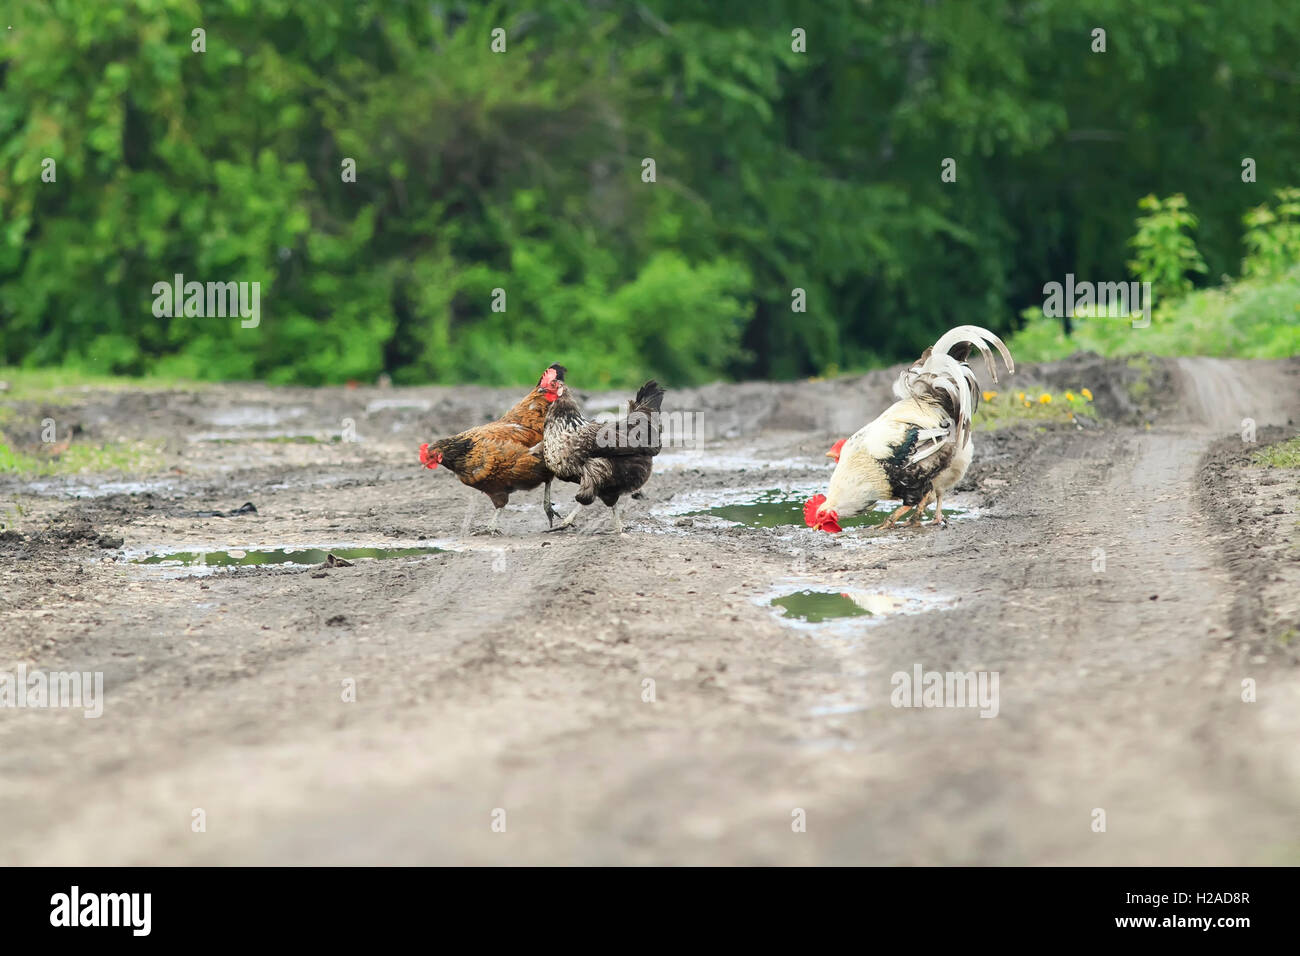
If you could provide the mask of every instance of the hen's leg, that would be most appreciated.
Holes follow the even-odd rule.
[[[490,495],[489,497],[494,507],[494,511],[490,522],[486,528],[481,532],[476,533],[488,535],[498,535],[502,533],[498,529],[498,524],[502,510],[508,502],[508,494],[506,495]]]
[[[912,507],[903,503],[892,513],[881,526],[882,529],[892,528],[900,516]]]
[[[554,531],[561,531],[570,527],[578,513],[582,510],[582,505],[574,507],[574,510],[557,525],[550,530]]]
[[[547,480],[544,485],[543,502],[544,511],[548,520],[548,527],[553,527],[555,518],[560,514],[553,508],[551,494],[551,481]]]
[[[612,505],[614,532],[617,536],[623,534],[623,526],[621,516],[621,511],[622,503],[620,499]]]

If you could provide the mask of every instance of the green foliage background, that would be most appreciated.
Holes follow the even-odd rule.
[[[1212,283],[1242,262],[1242,215],[1299,178],[1300,23],[1291,0],[1035,0],[866,0],[480,3],[314,0],[47,0],[11,7],[0,53],[0,365],[65,366],[92,372],[323,383],[391,374],[397,382],[525,382],[556,358],[582,369],[583,382],[626,385],[653,373],[677,385],[725,376],[792,377],[913,357],[947,325],[976,321],[1006,332],[1067,271],[1103,282],[1124,279],[1139,198],[1184,193],[1198,220],[1196,243]],[[191,280],[262,282],[262,326],[209,318],[154,318],[151,287],[179,272]],[[1244,156],[1257,160],[1258,184],[1240,182]],[[1107,29],[1107,53],[1090,52],[1093,28]],[[957,183],[940,181],[943,158],[957,159]],[[792,288],[807,290],[807,313],[791,312]],[[507,53],[489,49],[494,27],[507,30]],[[43,158],[57,160],[57,183],[41,182]],[[191,52],[192,28],[206,29],[206,53]],[[792,29],[806,30],[807,54],[791,51]],[[356,159],[357,183],[341,181],[343,158]],[[658,182],[641,181],[643,158],[655,158]],[[490,311],[495,287],[507,290],[507,312]]]

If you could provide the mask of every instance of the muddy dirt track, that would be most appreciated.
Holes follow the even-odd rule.
[[[87,440],[139,440],[159,444],[161,465],[153,474],[0,480],[9,531],[0,542],[0,670],[103,672],[104,714],[95,720],[68,709],[0,709],[0,864],[362,863],[1300,864],[1300,473],[1252,467],[1251,452],[1299,430],[1300,364],[1193,359],[1134,366],[1088,358],[1019,371],[1011,386],[1091,387],[1104,418],[1099,424],[977,432],[975,463],[952,505],[965,511],[946,528],[850,529],[836,537],[797,527],[745,527],[700,512],[774,490],[793,496],[818,490],[830,475],[824,449],[886,406],[890,376],[670,391],[664,410],[693,409],[707,434],[701,447],[666,450],[619,539],[597,503],[566,533],[545,533],[539,491],[512,499],[496,539],[469,534],[490,518],[486,498],[416,461],[417,444],[493,417],[516,399],[516,390],[216,387],[172,392],[86,390],[10,406],[11,431],[51,416]],[[331,568],[290,564],[214,568],[136,563],[166,552],[351,547],[443,549]],[[997,717],[985,720],[974,707],[892,707],[893,674],[998,672]],[[803,590],[838,592],[882,613],[814,624],[783,617],[771,599]],[[1241,442],[1241,419],[1257,422],[1258,444]],[[250,501],[257,513],[203,517]],[[593,412],[625,396],[584,396]],[[567,511],[574,487],[559,485],[556,502]],[[1253,680],[1258,700],[1243,703],[1242,681]]]

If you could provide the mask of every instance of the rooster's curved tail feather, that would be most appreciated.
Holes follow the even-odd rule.
[[[980,351],[993,381],[998,382],[997,368],[991,351],[995,348],[1005,363],[1008,373],[1014,373],[1014,363],[1011,354],[1000,338],[988,330],[974,325],[961,325],[948,330],[910,366],[901,372],[893,386],[893,393],[900,400],[910,399],[936,404],[945,410],[952,419],[947,436],[933,437],[918,449],[913,460],[920,460],[934,453],[948,440],[953,440],[959,448],[969,441],[972,415],[977,410],[981,395],[978,380],[967,362],[973,347]]]

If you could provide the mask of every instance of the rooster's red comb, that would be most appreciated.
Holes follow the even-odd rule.
[[[841,451],[847,440],[848,439],[840,439],[834,443],[827,453],[827,457],[831,458],[838,462],[840,458]]]
[[[837,533],[842,530],[838,523],[838,517],[835,511],[828,511],[819,514],[819,510],[826,500],[826,495],[818,494],[807,500],[804,505],[804,518],[808,527],[826,531],[830,533]]]
[[[804,514],[805,522],[809,527],[816,527],[817,523],[817,509],[825,502],[826,498],[824,494],[818,494],[809,499],[805,502],[803,510]]]

